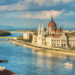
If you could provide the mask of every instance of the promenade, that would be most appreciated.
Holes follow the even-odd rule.
[[[8,42],[13,43],[17,45],[20,45],[24,47],[31,48],[34,50],[43,51],[45,51],[49,53],[49,52],[52,53],[61,54],[66,55],[75,56],[75,51],[73,51],[66,49],[60,49],[48,48],[38,46],[34,45],[31,43],[25,42],[20,40],[14,41],[15,40],[11,40]]]

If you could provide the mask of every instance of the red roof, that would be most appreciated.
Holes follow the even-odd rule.
[[[56,25],[54,21],[50,21],[48,25],[48,27],[56,27]]]
[[[69,38],[71,38],[75,37],[74,35],[68,35]]]
[[[63,30],[60,29],[56,29],[56,33],[59,33]]]
[[[56,25],[54,21],[53,22],[53,18],[52,16],[50,23],[49,21],[48,27],[56,27]]]
[[[52,35],[47,35],[50,37],[58,38],[62,36],[62,34],[56,34]]]
[[[57,38],[61,37],[62,34],[58,35],[54,35],[53,37]]]

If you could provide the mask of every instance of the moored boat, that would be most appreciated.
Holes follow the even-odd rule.
[[[71,69],[75,66],[71,63],[73,62],[68,62],[64,64],[66,68]]]
[[[0,63],[8,63],[8,60],[6,60],[0,59]]]

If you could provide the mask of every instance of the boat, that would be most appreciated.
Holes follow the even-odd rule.
[[[73,62],[68,62],[64,64],[66,68],[71,69],[75,66],[71,63]]]
[[[9,39],[4,39],[7,41],[9,41]]]
[[[38,50],[34,51],[37,52],[38,52]]]
[[[6,60],[0,59],[0,63],[8,63],[8,60]]]
[[[17,44],[15,44],[15,46],[20,46]]]

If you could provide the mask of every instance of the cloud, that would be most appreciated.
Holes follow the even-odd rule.
[[[27,5],[25,5],[24,1],[20,1],[14,4],[2,6],[0,6],[0,10],[4,10],[5,11],[6,10],[8,11],[13,10],[11,11],[16,10],[26,10],[27,9]]]
[[[14,18],[27,19],[48,19],[52,16],[55,17],[55,18],[64,13],[64,10],[59,11],[57,10],[50,10],[48,11],[28,11],[24,12],[26,11],[16,12],[18,11],[14,12],[5,13],[1,16],[4,16],[6,18]]]
[[[6,5],[0,6],[0,10],[6,10],[7,11],[12,10],[10,11],[17,10],[26,10],[32,7],[32,3],[34,8],[36,7],[33,5],[44,6],[50,6],[62,3],[67,3],[74,2],[75,0],[21,0],[17,2],[17,3],[9,5]]]
[[[60,15],[65,11],[63,10],[59,11],[55,10],[49,10],[51,11],[46,11],[34,12],[25,12],[27,13],[24,12],[20,13],[20,18],[24,18],[33,19],[48,19],[52,16],[56,17]]]
[[[34,0],[34,2],[40,5],[51,6],[51,5],[55,5],[61,2],[62,3],[67,3],[74,2],[75,0]]]

